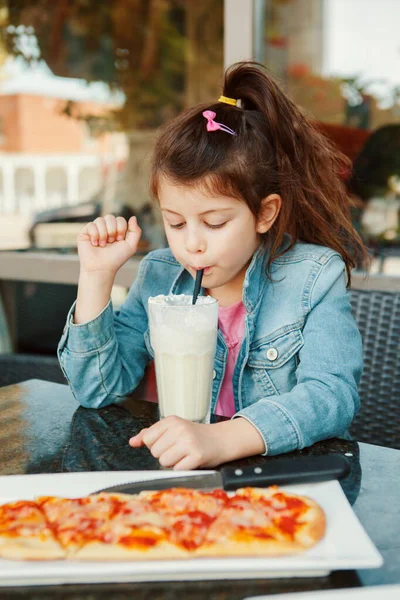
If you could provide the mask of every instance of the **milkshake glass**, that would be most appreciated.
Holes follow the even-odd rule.
[[[148,301],[151,345],[154,351],[157,389],[160,414],[161,418],[174,415],[196,422],[208,422],[211,404],[214,362],[216,348],[218,321],[218,301],[210,296],[198,296],[196,304],[192,305],[192,295],[175,295],[150,297]]]

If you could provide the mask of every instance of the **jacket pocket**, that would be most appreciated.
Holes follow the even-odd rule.
[[[251,370],[253,382],[267,395],[280,394],[290,391],[296,383],[296,371],[298,363],[298,353],[304,343],[301,327],[298,323],[291,326],[286,326],[277,330],[271,334],[255,341],[250,349],[248,364]]]

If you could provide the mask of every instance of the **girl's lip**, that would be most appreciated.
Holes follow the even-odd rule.
[[[195,271],[204,270],[204,275],[208,273],[209,273],[212,268],[212,266],[209,266],[205,267],[193,267],[191,268]]]

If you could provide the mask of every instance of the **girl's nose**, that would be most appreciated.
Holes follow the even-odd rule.
[[[195,253],[204,252],[206,246],[205,241],[203,237],[197,229],[196,230],[188,230],[186,240],[186,251],[190,253]]]

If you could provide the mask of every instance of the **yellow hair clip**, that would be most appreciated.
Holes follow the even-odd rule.
[[[221,95],[218,100],[218,102],[221,102],[226,103],[233,106],[241,107],[241,101],[239,98],[238,100]]]

